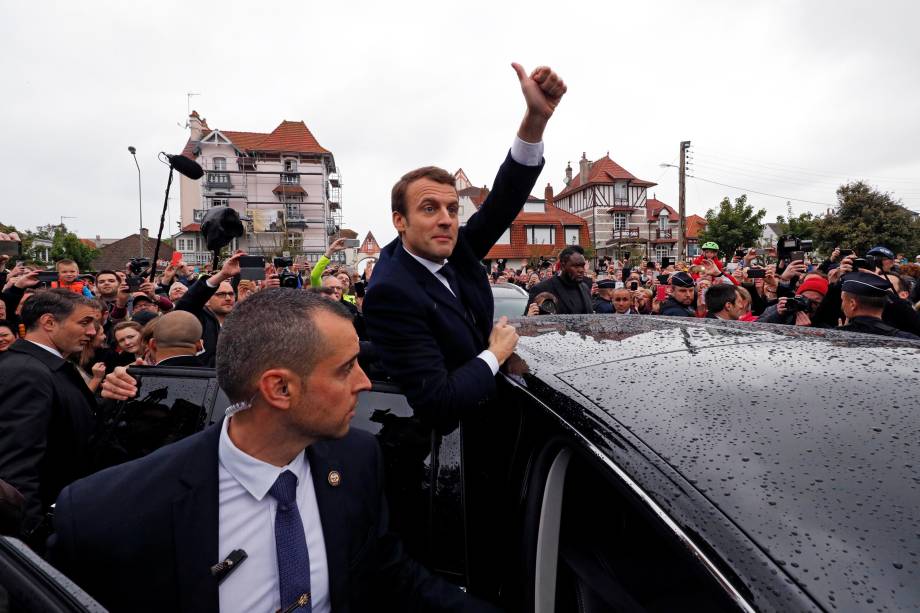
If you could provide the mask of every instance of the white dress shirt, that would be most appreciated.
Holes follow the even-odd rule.
[[[24,339],[37,346],[62,359],[64,359],[62,355],[56,348],[45,345],[28,339]]]
[[[223,560],[234,549],[243,549],[249,557],[226,577],[219,587],[220,612],[273,612],[292,603],[281,603],[274,526],[277,503],[268,491],[282,472],[289,470],[297,476],[297,503],[302,519],[310,560],[310,579],[313,613],[330,613],[329,584],[326,551],[319,512],[308,460],[305,453],[301,453],[286,467],[277,467],[253,458],[236,447],[228,436],[228,426],[232,417],[223,420],[219,443],[219,559]]]
[[[515,162],[527,166],[539,166],[542,160],[544,149],[543,142],[529,143],[516,136],[512,144],[510,155]],[[451,288],[447,279],[440,271],[447,262],[447,259],[439,263],[420,257],[404,247],[407,253],[433,274],[433,275],[451,294],[456,296]],[[500,366],[496,357],[490,350],[485,350],[476,356],[489,366],[493,376],[497,374]]]

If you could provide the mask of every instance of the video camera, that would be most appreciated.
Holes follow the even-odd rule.
[[[138,290],[144,279],[149,272],[151,262],[149,258],[132,258],[128,264],[128,269],[131,274],[127,275],[125,282],[128,283],[129,291],[133,292]]]
[[[794,236],[784,236],[778,237],[776,249],[777,259],[782,260],[789,260],[792,253],[798,251],[805,252],[809,252],[813,250],[813,241],[809,239],[800,239]]]
[[[278,276],[281,287],[294,288],[298,288],[298,276],[289,270],[289,267],[293,266],[293,257],[273,257],[273,264],[275,268],[280,270]]]

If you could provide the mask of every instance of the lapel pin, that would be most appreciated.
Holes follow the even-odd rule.
[[[337,487],[341,484],[341,474],[335,470],[331,470],[328,474],[327,479],[330,486]]]

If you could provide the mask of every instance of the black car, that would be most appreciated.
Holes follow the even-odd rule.
[[[467,414],[456,431],[441,437],[417,419],[396,386],[380,380],[361,398],[353,426],[375,433],[383,449],[392,522],[413,555],[444,576],[511,611],[692,611],[915,610],[920,607],[920,423],[916,412],[920,402],[920,342],[791,327],[657,317],[608,315],[536,317],[517,320],[521,339],[491,408]],[[137,368],[140,396],[111,415],[100,462],[111,463],[136,457],[220,419],[227,401],[217,387],[212,369]]]

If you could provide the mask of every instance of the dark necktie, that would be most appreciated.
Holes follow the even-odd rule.
[[[446,262],[438,272],[447,279],[449,285],[456,298],[462,302],[461,294],[459,290],[459,285],[456,273],[449,262]]]
[[[297,477],[290,470],[282,472],[268,492],[277,502],[274,530],[279,576],[281,603],[281,610],[295,610],[312,611],[310,591],[310,568],[309,555],[302,520],[296,501]],[[289,608],[299,602],[299,608]]]

